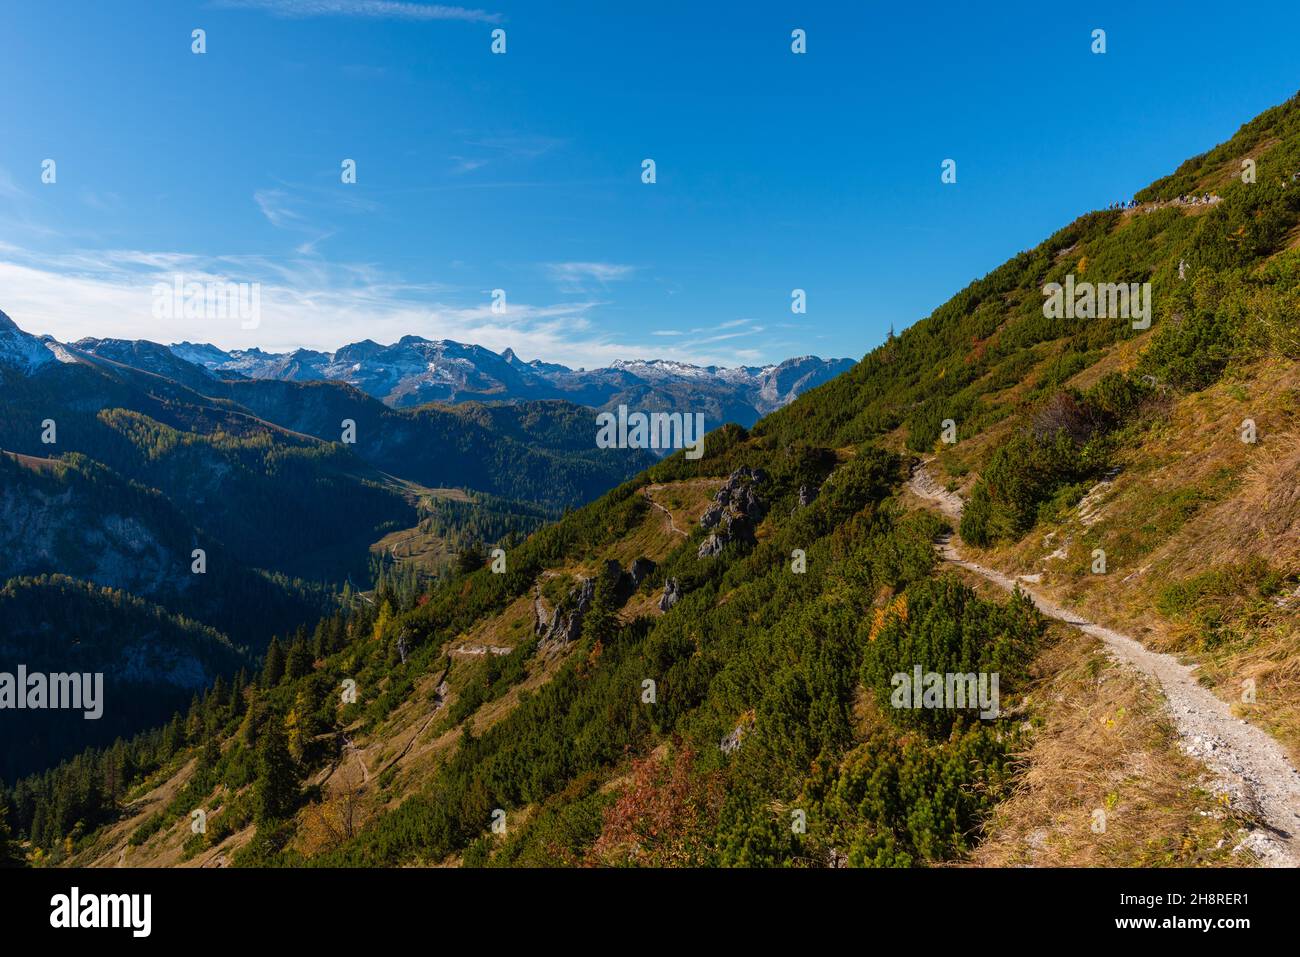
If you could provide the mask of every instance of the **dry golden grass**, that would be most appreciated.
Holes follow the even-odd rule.
[[[2,454],[6,455],[24,467],[36,472],[57,472],[61,466],[60,462],[54,459],[41,458],[4,450],[0,450]]]
[[[1141,676],[1109,660],[1099,641],[1055,621],[1031,670],[1033,681],[1022,703],[1033,729],[1029,747],[1019,756],[1024,766],[1012,796],[998,805],[976,850],[964,866],[1253,866],[1250,856],[1232,854],[1242,822],[1204,786],[1202,765],[1184,754],[1157,690]],[[983,577],[959,568],[949,570],[988,600],[1005,601],[1006,593]],[[854,712],[859,721],[871,721],[869,702],[859,702]],[[1093,832],[1095,810],[1105,810],[1105,832]]]
[[[935,449],[934,474],[946,483],[953,480],[960,495],[968,496],[978,478],[979,470],[995,449],[1009,439],[1016,430],[1022,427],[1023,421],[1018,414],[1007,417],[974,436],[964,436],[954,445],[940,445]],[[1082,390],[1089,388],[1108,373],[1129,370],[1136,364],[1138,354],[1146,343],[1149,332],[1128,340],[1121,341],[1108,348],[1099,360],[1069,379],[1065,385]],[[1022,412],[1028,391],[1038,383],[1045,367],[1055,355],[1045,350],[1040,360],[1019,382],[1004,390],[988,395],[986,402],[1011,406]]]
[[[455,552],[444,539],[426,532],[417,527],[391,532],[371,545],[369,550],[373,556],[389,556],[399,564],[414,563],[428,573],[435,573],[455,557]]]
[[[141,845],[133,846],[128,843],[133,832],[152,815],[166,807],[189,781],[195,771],[196,761],[190,760],[129,804],[123,817],[99,833],[92,845],[81,850],[68,861],[69,866],[116,867],[212,866],[220,855],[226,855],[251,837],[251,833],[230,835],[219,847],[208,849],[190,860],[183,861],[183,845],[192,835],[189,817],[184,817],[154,834]],[[213,807],[212,817],[219,813],[219,807]]]
[[[1246,866],[1253,863],[1247,856],[1232,854],[1240,822],[1198,782],[1199,765],[1178,750],[1176,733],[1164,715],[1160,699],[1142,678],[1108,660],[1095,640],[1064,626],[1053,626],[1058,638],[1038,659],[1028,702],[1035,730],[1023,759],[1026,767],[1012,796],[1000,805],[986,828],[986,838],[966,863],[981,866]]]
[[[1162,615],[1160,598],[1172,584],[1191,581],[1209,572],[1266,566],[1287,577],[1300,571],[1300,367],[1268,360],[1201,393],[1180,398],[1119,458],[1120,475],[1088,497],[1085,510],[1075,509],[1051,527],[1039,526],[1017,543],[971,554],[1011,574],[1042,574],[1041,585],[1050,596],[1099,623],[1134,636],[1152,648],[1196,658],[1205,679],[1242,716],[1270,731],[1300,760],[1300,608],[1245,600],[1253,582],[1243,581],[1241,594],[1215,594],[1215,609],[1190,608],[1184,614]],[[1106,550],[1108,570],[1104,576],[1090,573],[1093,548]],[[1241,424],[1246,417],[1255,420],[1259,440],[1252,445],[1241,441]],[[1255,679],[1257,702],[1242,703],[1242,682]],[[1212,635],[1201,626],[1207,610],[1220,622]]]
[[[513,648],[532,637],[534,621],[534,592],[531,590],[513,601],[499,614],[479,621],[468,631],[450,641],[448,646],[453,649],[488,646]],[[542,600],[549,616],[551,610],[548,604]]]
[[[371,554],[378,556],[387,555],[398,563],[413,563],[432,574],[455,558],[455,552],[445,540],[439,536],[423,530],[417,525],[411,528],[402,529],[389,533],[369,547]],[[401,494],[412,506],[423,506],[433,499],[442,499],[465,503],[472,500],[463,489],[445,488],[430,488],[408,480],[384,474],[382,481]]]

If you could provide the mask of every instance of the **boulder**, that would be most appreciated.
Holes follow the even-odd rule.
[[[713,557],[721,553],[725,545],[726,541],[723,536],[717,533],[712,533],[702,541],[697,553],[697,558],[702,558]]]
[[[657,566],[654,561],[644,557],[638,557],[629,568],[628,573],[632,586],[633,591],[637,590],[654,572]]]

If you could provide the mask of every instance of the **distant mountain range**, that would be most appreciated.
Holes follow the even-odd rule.
[[[641,409],[702,412],[711,427],[730,421],[748,427],[764,415],[791,402],[795,397],[851,368],[855,361],[804,356],[761,367],[700,366],[661,359],[622,361],[600,369],[574,369],[537,360],[524,363],[510,348],[499,354],[481,346],[407,336],[387,347],[369,340],[347,345],[332,353],[304,350],[278,354],[255,349],[226,352],[209,344],[179,343],[166,348],[152,344],[108,339],[84,339],[74,344],[77,349],[176,377],[176,357],[218,378],[270,379],[299,382],[332,381],[347,383],[397,409],[437,401],[564,400],[602,410],[622,404]]]
[[[218,383],[242,380],[346,383],[396,409],[435,403],[559,400],[598,409],[612,409],[621,404],[641,410],[702,412],[710,429],[729,421],[748,427],[766,414],[790,403],[799,395],[843,373],[856,364],[849,358],[794,357],[775,365],[725,367],[696,365],[663,359],[621,360],[606,368],[577,369],[538,360],[522,362],[510,348],[499,354],[481,346],[408,336],[387,347],[369,340],[350,344],[330,353],[301,349],[287,353],[270,353],[259,349],[224,351],[210,344],[183,342],[168,346],[148,341],[88,337],[69,344],[23,332],[0,312],[0,363],[29,370],[53,361],[75,362],[78,354],[100,358],[165,377],[207,395]]]

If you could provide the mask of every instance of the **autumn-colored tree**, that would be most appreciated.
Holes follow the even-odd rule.
[[[346,782],[343,787],[321,801],[308,806],[303,814],[303,847],[306,854],[311,856],[336,849],[355,836],[363,823],[360,805],[356,792]]]
[[[606,812],[603,830],[589,853],[593,863],[634,863],[647,866],[698,866],[704,863],[705,842],[712,831],[724,797],[721,777],[716,773],[702,773],[695,768],[696,754],[689,746],[677,742],[664,755],[654,754],[633,761],[630,783]]]

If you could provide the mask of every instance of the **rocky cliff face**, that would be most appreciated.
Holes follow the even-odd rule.
[[[177,551],[178,542],[163,542],[166,535],[138,516],[113,509],[100,509],[90,487],[80,482],[44,479],[10,466],[1,472],[0,497],[0,579],[57,571],[144,596],[156,596],[165,591],[183,592],[190,584],[188,553]]]

